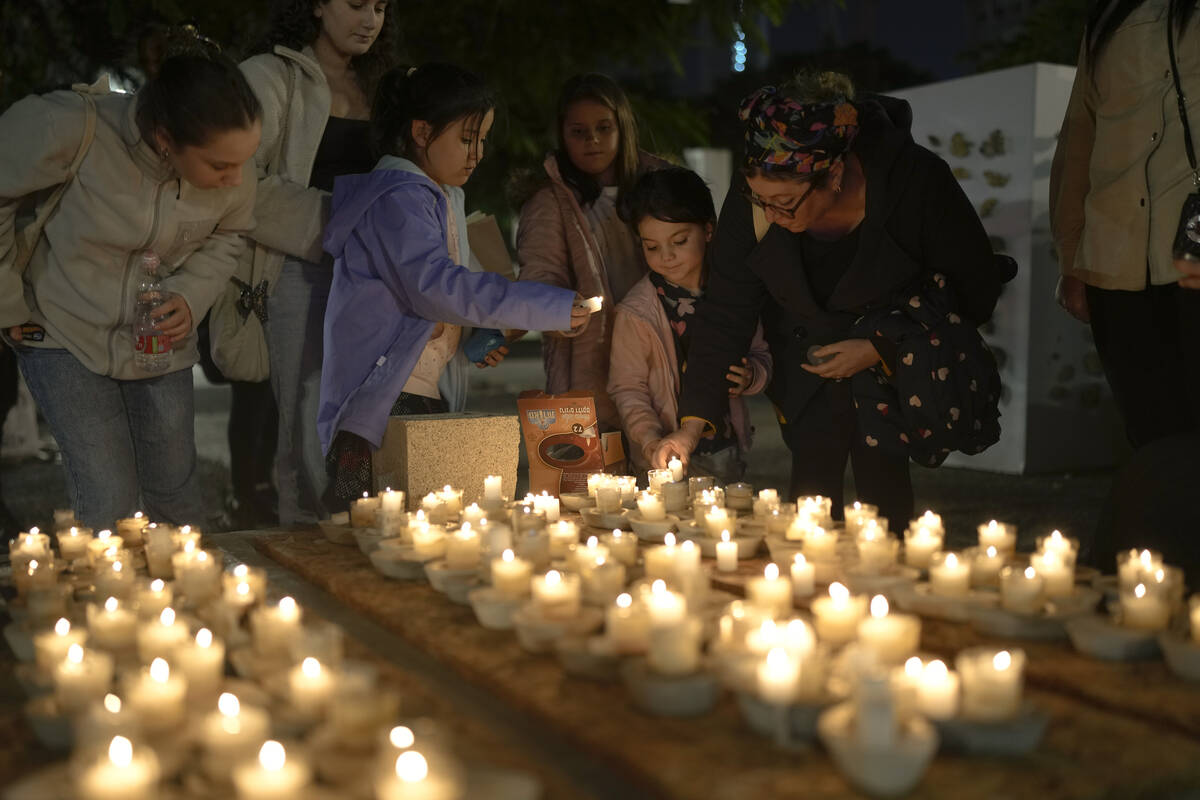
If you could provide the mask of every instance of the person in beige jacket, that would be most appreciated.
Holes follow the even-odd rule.
[[[671,167],[645,173],[622,203],[622,215],[634,228],[651,272],[636,284],[616,308],[607,388],[621,419],[634,465],[639,472],[649,469],[661,439],[679,428],[678,397],[691,339],[688,326],[705,283],[707,244],[715,227],[716,215],[710,191],[699,176],[685,168]],[[743,396],[762,393],[771,378],[772,359],[760,325],[743,362],[728,367],[729,395],[726,415],[708,436],[702,438],[689,459],[692,475],[713,475],[724,484],[741,480],[754,429]]]
[[[136,95],[95,91],[95,133],[73,180],[68,167],[86,142],[87,104],[76,92],[64,91],[21,99],[0,117],[0,325],[17,354],[25,379],[61,450],[72,506],[79,521],[94,528],[113,528],[115,521],[141,507],[151,518],[175,524],[208,522],[195,479],[192,367],[198,359],[193,326],[227,284],[252,223],[256,185],[250,160],[259,143],[261,107],[234,64],[190,37],[185,54],[167,57],[156,76]],[[133,330],[141,255],[153,250],[168,298],[152,312],[159,332],[170,338],[170,362],[166,372],[149,374],[136,363]],[[35,245],[23,275],[15,269],[14,226],[16,208],[24,196],[70,181]]]
[[[1173,38],[1194,144],[1200,131],[1200,28],[1194,1],[1097,2],[1086,29],[1073,88],[1052,165],[1050,187],[1051,225],[1060,263],[1059,303],[1076,318],[1088,322],[1130,442],[1137,447],[1164,436],[1196,430],[1200,417],[1200,269],[1173,258],[1172,246],[1185,197],[1197,190],[1188,162],[1167,45],[1168,34]]]
[[[268,287],[266,336],[270,363],[270,378],[278,409],[276,468],[281,524],[311,524],[328,515],[322,498],[328,482],[317,428],[323,348],[323,322],[333,275],[332,259],[323,253],[321,244],[329,214],[330,195],[336,176],[371,172],[375,164],[368,132],[371,101],[378,79],[396,63],[397,24],[386,3],[351,0],[282,0],[276,3],[271,26],[260,52],[240,65],[264,106],[263,139],[257,158],[259,181],[253,269],[254,283],[266,279]]]

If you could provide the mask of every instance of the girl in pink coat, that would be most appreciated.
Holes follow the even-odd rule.
[[[678,396],[682,374],[686,369],[690,343],[689,321],[702,297],[707,272],[706,251],[716,218],[711,194],[701,178],[690,170],[673,167],[645,173],[622,202],[622,217],[634,228],[650,272],[633,286],[616,309],[607,390],[619,413],[633,463],[640,470],[646,470],[661,439],[678,428]],[[691,475],[709,474],[726,483],[741,479],[753,432],[743,396],[761,392],[770,380],[772,361],[760,327],[745,358],[728,368],[729,400],[723,419],[697,446],[690,460]]]

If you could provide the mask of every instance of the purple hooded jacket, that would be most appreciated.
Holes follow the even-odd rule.
[[[403,389],[437,321],[467,326],[551,331],[568,329],[575,292],[538,283],[515,283],[493,273],[473,272],[451,261],[446,244],[448,204],[441,188],[405,160],[385,158],[372,173],[337,178],[333,194],[331,216],[324,235],[324,249],[334,257],[334,275],[324,322],[324,356],[317,427],[323,449],[327,453],[337,431],[352,431],[378,448],[382,442],[392,405]]]

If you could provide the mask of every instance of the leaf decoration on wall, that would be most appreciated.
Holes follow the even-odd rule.
[[[980,146],[979,150],[982,155],[988,158],[992,158],[1006,154],[1006,140],[1003,132],[999,129],[995,129],[989,134],[987,138]]]
[[[965,158],[970,155],[975,144],[970,140],[961,132],[955,132],[951,138],[950,143],[950,151],[953,156],[960,158]]]
[[[985,219],[991,216],[995,209],[998,203],[998,199],[994,197],[989,197],[982,202],[979,208],[978,212],[981,219]]]
[[[1002,187],[1007,185],[1011,179],[1011,175],[1007,173],[1002,173],[986,169],[983,173],[985,179],[989,186],[996,187]]]
[[[952,169],[952,173],[957,180],[962,181],[971,179],[972,175],[971,171],[964,167],[959,166]]]

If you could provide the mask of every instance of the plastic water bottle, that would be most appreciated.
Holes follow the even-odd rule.
[[[151,312],[165,301],[166,296],[158,276],[159,258],[153,251],[147,250],[140,255],[141,274],[137,285],[135,299],[135,316],[133,326],[135,364],[146,373],[162,373],[169,369],[171,362],[171,346],[170,337],[157,330]]]

